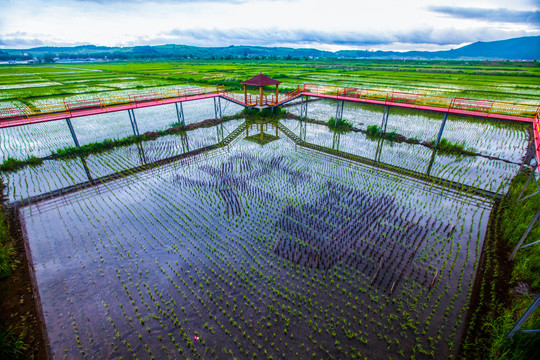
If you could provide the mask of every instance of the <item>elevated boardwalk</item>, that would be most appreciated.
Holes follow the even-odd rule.
[[[281,105],[304,96],[330,99],[335,100],[423,110],[495,119],[533,123],[536,114],[540,111],[540,105],[536,105],[499,101],[471,99],[391,91],[387,92],[380,90],[336,87],[304,84],[299,86],[294,90],[282,95],[277,100],[275,95],[264,95],[262,107],[272,107]],[[0,108],[0,128],[27,125],[35,123],[87,116],[146,107],[220,97],[242,106],[254,107],[261,103],[259,96],[238,94],[225,90],[223,86],[210,87],[198,87],[129,95],[93,98],[82,100],[58,102],[28,106],[21,106],[9,108]]]
[[[224,86],[208,87],[198,87],[130,95],[97,98],[9,108],[0,108],[0,128],[27,125],[38,123],[100,114],[153,106],[205,99],[216,98],[224,99],[245,107],[272,107],[281,105],[299,98],[314,97],[336,100],[341,106],[341,116],[344,101],[379,105],[387,107],[397,107],[446,113],[443,128],[447,113],[478,117],[487,119],[525,122],[533,125],[536,158],[540,160],[540,105],[490,100],[473,99],[370,89],[352,88],[305,84],[298,85],[296,89],[283,95],[276,94],[259,96],[233,93],[225,90]],[[179,119],[183,121],[183,113]]]
[[[213,88],[193,87],[195,88],[177,89],[168,91],[147,93],[121,96],[96,98],[74,101],[68,101],[37,105],[32,107],[24,107],[0,108],[0,128],[11,127],[58,120],[95,115],[111,112],[122,111],[167,104],[220,97],[224,91],[223,87],[218,86]]]
[[[309,96],[354,102],[432,111],[488,118],[532,123],[535,116],[540,110],[540,104],[536,105],[511,102],[462,98],[391,91],[385,91],[369,89],[334,87],[306,84],[300,87],[299,94]]]
[[[531,123],[533,127],[535,152],[537,161],[536,167],[540,175],[540,104],[536,105],[501,101],[472,99],[400,92],[393,91],[389,92],[370,89],[348,88],[305,84],[297,89],[298,96],[308,96],[331,99],[340,102],[345,101],[374,104],[385,106],[406,108],[439,112],[447,114],[455,114],[473,116],[487,119],[513,121]],[[445,117],[439,136],[444,128]]]

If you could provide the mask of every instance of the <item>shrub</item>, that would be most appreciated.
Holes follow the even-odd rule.
[[[465,155],[475,155],[475,149],[470,148],[468,149],[465,148],[465,143],[464,141],[456,143],[451,143],[448,139],[444,138],[442,138],[437,145],[437,149],[441,150],[443,152],[457,152],[461,153]]]
[[[282,118],[287,112],[278,106],[273,108],[266,108],[261,110],[254,108],[245,108],[242,113],[248,120],[255,121],[262,121],[267,122],[272,121],[276,121]]]
[[[140,142],[146,139],[144,135],[133,135],[120,139],[106,139],[101,142],[96,142],[83,145],[79,148],[75,147],[68,147],[52,152],[60,158],[65,158],[77,155],[83,155],[91,153],[97,153],[102,152],[121,146],[125,146]]]
[[[348,120],[344,119],[339,119],[336,121],[335,117],[331,117],[326,123],[326,124],[329,128],[331,130],[339,132],[347,132],[352,131],[353,126]]]
[[[5,221],[5,217],[3,212],[0,212],[0,278],[7,277],[12,271],[15,265],[13,258],[14,251],[10,243],[10,239]]]
[[[182,123],[178,121],[176,122],[171,123],[170,122],[169,127],[174,128],[181,128],[181,129],[185,128],[185,124]]]
[[[368,125],[367,128],[367,134],[371,136],[380,136],[381,132],[381,130],[379,126],[377,125]]]
[[[43,161],[41,158],[34,156],[29,156],[26,161],[27,164],[31,166],[35,166],[40,165],[44,162]]]
[[[44,161],[40,158],[35,156],[30,156],[25,160],[21,160],[14,158],[9,157],[1,164],[0,165],[0,171],[15,171],[20,169],[28,165],[34,166],[39,165]]]
[[[15,262],[13,257],[14,251],[11,238],[9,234],[6,220],[6,216],[4,212],[4,204],[0,204],[0,279],[6,277],[11,273],[15,266]],[[0,191],[2,191],[3,187],[2,181],[0,178]]]
[[[397,140],[398,134],[396,131],[392,131],[394,132],[389,132],[385,133],[384,137],[389,140],[392,141],[393,141]]]
[[[8,157],[0,166],[0,170],[3,171],[14,171],[24,166],[24,161],[19,160],[14,158]]]
[[[24,341],[25,335],[24,333],[18,335],[10,328],[0,327],[0,358],[5,359],[16,359],[21,358],[28,346]]]

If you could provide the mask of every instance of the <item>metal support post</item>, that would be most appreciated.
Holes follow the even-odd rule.
[[[184,117],[183,106],[181,102],[179,103],[175,103],[177,117],[178,121],[183,129],[185,126],[185,119]]]
[[[508,334],[506,338],[508,339],[513,337],[519,330],[527,320],[534,312],[540,305],[540,295],[538,295],[535,300],[530,306],[516,323],[512,329]],[[524,332],[529,333],[536,332],[540,332],[540,330],[525,330],[521,332]]]
[[[218,97],[218,98],[214,98],[214,102],[215,118],[218,119],[222,120],[221,100],[222,99]],[[215,100],[217,99],[217,101]],[[219,114],[219,118],[218,116]]]
[[[77,148],[80,148],[80,145],[76,136],[74,129],[72,125],[71,120],[70,118],[66,118],[66,121],[71,134],[75,144]]]
[[[518,250],[522,249],[522,248],[530,246],[540,242],[540,241],[537,241],[527,245],[523,246],[522,245],[525,239],[528,235],[532,228],[538,220],[540,216],[540,209],[539,209],[533,218],[527,229],[517,244],[509,257],[509,260],[512,261],[516,254]]]
[[[443,131],[447,120],[448,113],[445,113],[444,116],[441,126],[438,133],[436,141],[434,145],[436,147],[440,141],[442,136]]]
[[[133,131],[134,135],[139,136],[139,132],[135,117],[133,109],[129,109],[128,112],[129,117],[130,121]]]
[[[532,167],[531,173],[529,177],[523,187],[517,200],[520,202],[526,199],[539,193],[540,193],[540,186],[535,176],[536,170],[539,167],[535,165],[535,166]],[[538,191],[523,198],[521,198],[521,197],[530,183],[531,177],[535,182],[538,189]]]
[[[523,187],[517,199],[518,202],[520,202],[539,193],[540,193],[540,186],[535,176],[536,172],[538,168],[538,158],[537,160],[536,158],[536,154],[534,154],[533,158],[536,159],[536,163],[534,166],[530,166],[531,161],[529,161],[529,166],[531,170],[529,177]],[[537,187],[538,191],[523,198],[521,198],[528,186],[532,178],[534,180]],[[540,174],[539,172],[539,176],[540,178]]]
[[[380,128],[381,129],[381,133],[383,132],[384,124],[385,124],[386,112],[388,107],[385,104],[383,111],[383,115]]]
[[[390,108],[389,106],[386,113],[386,118],[383,131],[384,135],[386,133],[388,121]]]
[[[522,171],[524,167],[528,167],[529,166],[532,159],[533,158],[535,157],[535,141],[531,141],[530,145],[527,150],[525,157],[524,156],[523,161],[519,168],[518,173]]]
[[[338,100],[337,103],[336,113],[335,120],[335,126],[337,126],[337,121],[342,119],[343,113],[344,104],[344,100]]]
[[[299,120],[301,121],[303,120],[304,104],[304,96],[302,96],[304,95],[300,96],[300,109]]]
[[[307,118],[308,105],[309,97],[307,96],[302,96],[301,99],[300,119],[301,120],[303,120]]]

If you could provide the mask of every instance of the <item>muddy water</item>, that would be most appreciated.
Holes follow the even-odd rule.
[[[298,149],[280,132],[281,139],[262,146],[241,139],[227,151],[196,162],[172,164],[21,209],[21,217],[26,227],[54,358],[133,358],[164,357],[243,358],[260,357],[313,358],[351,358],[353,353],[376,358],[433,351],[446,357],[455,352],[465,314],[467,299],[491,205],[486,199],[466,197],[335,158]]]
[[[20,209],[30,248],[54,358],[193,358],[199,355],[205,359],[242,358],[367,358],[426,357],[431,353],[444,358],[456,353],[492,201],[451,191],[444,184],[444,179],[502,193],[518,167],[511,163],[479,157],[459,157],[437,154],[421,146],[369,140],[361,132],[336,136],[323,126],[282,119],[283,125],[307,142],[438,177],[442,180],[435,185],[402,176],[399,172],[377,170],[366,165],[298,146],[279,130],[278,139],[263,146],[243,139],[261,130],[250,127],[229,146],[133,174],[129,169],[216,144],[244,121],[226,122],[223,126],[194,130],[185,136],[173,135],[125,148],[68,161],[45,161],[42,166],[4,175],[12,202],[75,185],[81,190],[31,204]],[[468,126],[467,140],[480,152],[514,161],[523,156],[525,136],[523,128],[480,124],[472,121],[452,120],[448,132],[449,139]],[[391,113],[390,123],[405,125],[404,135],[431,138],[430,131],[441,120],[418,115]],[[346,108],[345,114],[361,128],[378,122],[377,108]],[[311,102],[308,115],[323,120],[335,110],[331,102]],[[89,187],[88,181],[126,170],[124,178]],[[275,127],[264,127],[266,134],[276,136]],[[43,150],[56,145],[55,141],[35,147]],[[157,124],[175,120],[164,116]]]

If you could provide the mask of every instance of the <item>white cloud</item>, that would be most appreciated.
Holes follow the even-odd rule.
[[[207,0],[203,2],[192,0],[111,0],[33,0],[21,1],[7,0],[0,14],[0,48],[23,48],[33,44],[53,45],[88,44],[113,46],[173,43],[204,46],[257,45],[329,48],[410,49],[445,49],[479,40],[488,41],[520,36],[540,34],[537,24],[517,20],[534,13],[536,0],[513,0],[510,8],[507,0],[486,0],[454,1],[452,7],[441,7],[436,0],[419,0],[412,3],[400,0],[382,0],[366,3],[356,0],[335,0],[331,2],[318,0],[268,0],[264,1],[246,0]],[[501,8],[513,15],[514,22],[493,21],[493,16],[502,18]],[[473,9],[489,9],[491,18]]]

